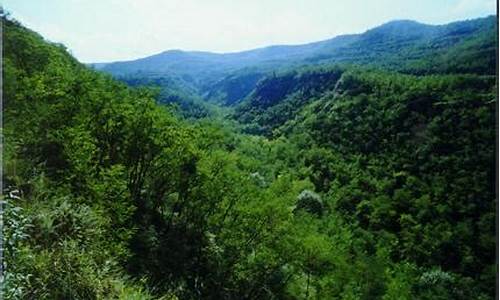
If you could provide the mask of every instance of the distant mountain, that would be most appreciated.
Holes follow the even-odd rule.
[[[392,21],[359,34],[337,36],[331,39],[302,45],[280,45],[240,52],[219,54],[210,52],[171,50],[136,60],[93,65],[96,69],[100,69],[126,81],[133,81],[137,78],[168,78],[197,91],[206,98],[227,104],[239,102],[249,93],[258,81],[271,71],[307,65],[330,64],[339,63],[370,65],[412,74],[453,73],[496,74],[496,20],[495,15],[483,18],[456,22],[444,25],[429,25],[407,20]]]
[[[167,51],[148,57],[131,61],[117,62],[106,64],[96,64],[94,67],[122,78],[139,77],[171,77],[180,79],[189,86],[193,86],[204,91],[213,84],[234,72],[250,68],[257,69],[262,72],[286,65],[303,64],[310,63],[306,60],[320,53],[328,53],[338,48],[344,47],[356,39],[356,35],[346,35],[324,41],[303,45],[293,45],[273,46],[247,51],[221,54],[208,52],[172,50]]]

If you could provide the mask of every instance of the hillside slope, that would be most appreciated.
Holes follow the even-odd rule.
[[[137,60],[111,63],[99,66],[100,70],[110,73],[119,78],[137,77],[142,78],[174,78],[183,85],[198,91],[198,94],[223,104],[233,104],[244,98],[249,92],[249,86],[254,86],[263,73],[307,65],[341,63],[378,66],[387,69],[415,74],[456,73],[495,74],[496,64],[494,57],[496,46],[496,20],[494,16],[483,18],[457,22],[444,25],[428,25],[406,20],[389,22],[360,34],[338,36],[328,40],[303,45],[283,46],[275,46],[234,53],[187,52],[179,50],[172,50]]]
[[[477,278],[477,284],[482,285],[480,278],[494,278],[493,237],[495,233],[493,218],[496,203],[495,148],[497,96],[496,91],[496,76],[462,75],[440,75],[414,76],[355,68],[310,68],[267,77],[259,83],[246,100],[236,107],[235,118],[246,125],[243,130],[253,134],[263,134],[272,139],[286,139],[294,141],[301,147],[305,165],[309,168],[309,177],[316,190],[330,195],[334,210],[373,233],[395,235],[398,241],[392,255],[401,259],[416,262],[421,266],[439,265],[443,270]]]
[[[495,150],[497,97],[495,76],[471,74],[408,75],[363,67],[326,65],[265,74],[240,104],[236,103],[235,120],[210,118],[187,120],[179,118],[170,108],[157,104],[165,97],[186,97],[167,87],[162,91],[129,87],[110,76],[81,66],[62,46],[45,41],[41,36],[3,16],[4,73],[3,152],[5,271],[2,296],[6,299],[335,299],[494,299],[497,270],[496,255],[496,189]],[[165,80],[174,89],[178,82]],[[242,129],[259,135],[243,134]],[[183,90],[189,98],[191,90]]]

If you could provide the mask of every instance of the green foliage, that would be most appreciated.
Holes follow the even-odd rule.
[[[280,126],[293,117],[303,106],[311,101],[318,95],[327,91],[334,89],[337,81],[340,77],[343,71],[341,68],[335,67],[330,68],[306,68],[299,71],[293,71],[278,75],[274,74],[265,78],[258,83],[254,91],[247,100],[242,103],[237,107],[235,115],[237,119],[244,123],[250,123],[258,128],[249,125],[245,131],[249,133],[273,136],[273,130]]]
[[[297,198],[296,210],[303,210],[312,214],[319,215],[317,216],[322,216],[324,212],[324,205],[319,195],[309,190],[305,190],[301,192]]]
[[[495,188],[494,151],[496,98],[494,77],[475,75],[439,75],[413,76],[351,66],[306,68],[266,76],[254,70],[221,81],[213,87],[213,94],[228,92],[221,101],[237,102],[244,97],[231,120],[218,109],[212,115],[201,102],[194,78],[122,77],[132,85],[161,85],[163,90],[141,87],[132,88],[78,63],[60,46],[45,42],[41,37],[4,16],[5,75],[4,150],[6,266],[4,295],[8,299],[492,299],[496,272],[495,250]],[[391,44],[390,52],[399,53],[407,35],[421,26],[405,23],[403,33],[390,26],[364,34],[367,42],[384,41],[373,49]],[[487,71],[473,65],[447,64],[445,53],[435,59],[444,63],[435,70],[419,64],[403,70],[410,73]],[[485,36],[479,36],[467,45],[444,39],[442,49],[470,50],[463,59],[474,57],[476,42],[491,48]],[[459,23],[445,29],[466,35],[483,26],[484,20],[470,25]],[[426,28],[416,39],[435,37],[434,29]],[[180,111],[157,102],[173,102],[185,105]],[[428,64],[424,49],[418,48],[418,59]]]

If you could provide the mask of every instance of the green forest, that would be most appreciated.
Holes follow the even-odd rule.
[[[497,133],[496,17],[467,21],[438,30],[429,28],[409,47],[406,33],[393,35],[395,25],[381,27],[391,38],[370,30],[366,38],[334,49],[339,61],[314,53],[313,58],[277,65],[264,64],[236,69],[231,66],[196,81],[196,74],[129,73],[113,74],[78,62],[62,44],[51,43],[2,12],[3,44],[3,97],[4,279],[2,289],[4,299],[359,299],[495,299],[497,276]],[[368,52],[366,42],[375,46]]]

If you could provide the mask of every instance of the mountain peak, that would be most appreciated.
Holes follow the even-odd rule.
[[[438,26],[436,26],[420,23],[416,21],[404,19],[399,20],[393,20],[371,29],[364,33],[369,36],[374,35],[381,36],[379,35],[388,36],[421,36],[428,35],[433,33],[437,30]]]
[[[418,22],[414,20],[406,19],[396,19],[385,23],[377,27],[392,26],[407,26],[424,25],[425,27],[425,24]]]

